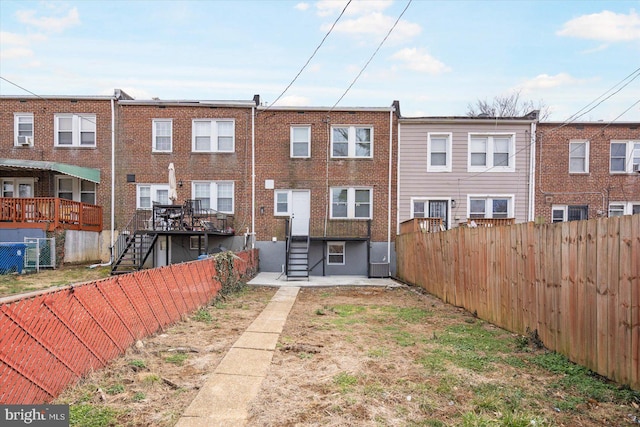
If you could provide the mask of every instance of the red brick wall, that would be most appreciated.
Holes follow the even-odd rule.
[[[221,181],[234,181],[234,226],[240,232],[245,231],[242,227],[250,226],[251,188],[251,108],[215,108],[199,106],[151,105],[135,105],[119,104],[118,111],[119,123],[116,156],[116,228],[125,227],[136,209],[136,184],[142,183],[161,184],[168,184],[168,164],[174,162],[176,179],[183,182],[183,186],[177,189],[178,197],[178,204],[193,197],[191,193],[191,183],[195,180]],[[197,118],[228,119],[235,119],[235,153],[192,153],[192,120]],[[172,152],[164,153],[152,152],[153,118],[171,118],[173,125],[173,141]],[[135,183],[126,183],[127,174],[135,174]]]
[[[295,111],[273,109],[257,113],[256,127],[256,239],[260,241],[269,240],[285,227],[283,219],[274,216],[274,190],[265,190],[265,180],[274,179],[275,189],[311,189],[311,218],[324,218],[328,215],[327,194],[328,188],[337,186],[352,187],[373,187],[372,241],[387,241],[388,206],[390,111],[319,111],[303,110]],[[329,150],[331,125],[373,125],[373,159],[331,159]],[[311,125],[311,158],[290,158],[290,127],[296,125]],[[392,213],[391,217],[392,231],[395,231],[395,217],[397,149],[397,117],[393,114],[392,169]],[[260,207],[264,207],[264,215],[260,214]]]
[[[96,204],[103,207],[103,226],[109,228],[111,182],[111,107],[110,100],[106,98],[96,99],[69,98],[63,99],[43,99],[35,97],[15,98],[0,98],[0,158],[6,158],[57,162],[97,169],[101,169],[101,183],[96,186]],[[58,113],[83,113],[96,115],[96,148],[85,148],[54,147],[54,115]],[[14,113],[34,113],[34,147],[14,147]],[[27,177],[37,176],[39,180],[34,187],[35,197],[55,197],[55,184],[52,173],[25,170],[16,172],[10,171],[0,171],[0,176]]]
[[[122,353],[137,340],[154,333],[161,328],[177,321],[184,315],[208,303],[226,286],[232,286],[236,280],[247,280],[256,274],[259,254],[254,250],[239,253],[233,259],[233,277],[226,277],[228,259],[222,254],[217,257],[122,275],[49,292],[6,298],[0,304],[0,404],[37,404],[51,401],[68,386],[91,370],[100,368]]]
[[[607,125],[603,123],[572,124],[559,128],[560,124],[554,123],[540,123],[537,128],[536,149],[536,217],[543,217],[546,222],[551,222],[552,205],[589,205],[589,218],[599,217],[599,211],[607,215],[609,201],[640,201],[640,174],[610,174],[610,140],[640,140],[640,126],[636,124],[617,124]],[[569,140],[589,140],[589,174],[569,174]]]

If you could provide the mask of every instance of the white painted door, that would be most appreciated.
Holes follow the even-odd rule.
[[[292,208],[291,212],[292,224],[292,235],[297,236],[309,236],[310,204],[310,192],[307,190],[292,190]]]

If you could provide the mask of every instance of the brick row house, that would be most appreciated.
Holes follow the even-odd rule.
[[[555,222],[589,219],[593,218],[633,214],[640,214],[640,123],[629,123],[575,122],[568,124],[564,123],[549,122],[539,124],[536,145],[537,156],[536,203],[536,215],[540,221]]]
[[[387,108],[259,108],[256,123],[256,237],[262,270],[284,272],[288,276],[305,275],[305,270],[317,275],[351,274],[388,276],[394,255],[395,225],[397,126],[399,107],[397,103]]]
[[[288,277],[346,274],[384,276],[395,274],[395,234],[407,229],[438,231],[458,226],[498,225],[537,220],[549,222],[638,213],[640,205],[640,133],[637,123],[538,123],[537,113],[512,118],[466,117],[401,117],[398,101],[387,107],[263,107],[258,96],[245,100],[136,100],[117,89],[112,97],[0,97],[0,241],[16,241],[66,229],[64,262],[108,261],[130,269],[163,265],[195,259],[201,254],[254,247],[260,249],[260,270],[282,273]]]

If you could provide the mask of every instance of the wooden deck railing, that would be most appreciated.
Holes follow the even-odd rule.
[[[425,232],[434,232],[443,231],[444,229],[442,218],[439,217],[435,218],[413,218],[409,220],[403,221],[400,225],[400,233],[402,234],[414,232],[418,231]]]
[[[487,227],[502,226],[511,225],[515,224],[515,218],[467,218],[467,226],[472,227]]]
[[[48,231],[52,231],[58,228],[88,231],[102,231],[102,207],[94,205],[58,198],[46,198],[0,198],[0,228],[38,228]]]

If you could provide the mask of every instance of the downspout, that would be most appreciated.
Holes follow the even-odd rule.
[[[252,127],[251,131],[252,133],[251,137],[252,143],[252,189],[251,224],[251,231],[252,239],[251,248],[255,249],[256,234],[255,233],[255,181],[256,177],[255,170],[255,110],[256,106],[252,106]]]
[[[388,271],[387,273],[390,277],[391,273],[391,228],[392,188],[392,184],[393,150],[392,152],[393,144],[393,119],[394,109],[393,106],[390,110],[389,144],[388,177],[388,206],[387,210],[388,214],[387,225],[387,257]]]
[[[529,222],[534,221],[535,217],[535,173],[535,165],[537,130],[536,122],[531,122],[531,129],[530,156],[529,160],[530,164],[529,166],[530,170],[529,175],[529,193],[528,220]]]
[[[400,232],[400,187],[401,176],[400,173],[400,160],[401,130],[401,124],[399,120],[397,133],[398,139],[398,144],[397,165],[397,169],[396,198],[396,234],[397,236]]]
[[[89,268],[92,268],[108,266],[112,264],[114,260],[114,251],[115,241],[114,237],[115,229],[115,196],[114,192],[115,186],[115,116],[114,97],[112,97],[110,101],[111,107],[111,195],[110,230],[110,258],[107,263],[90,265]]]

